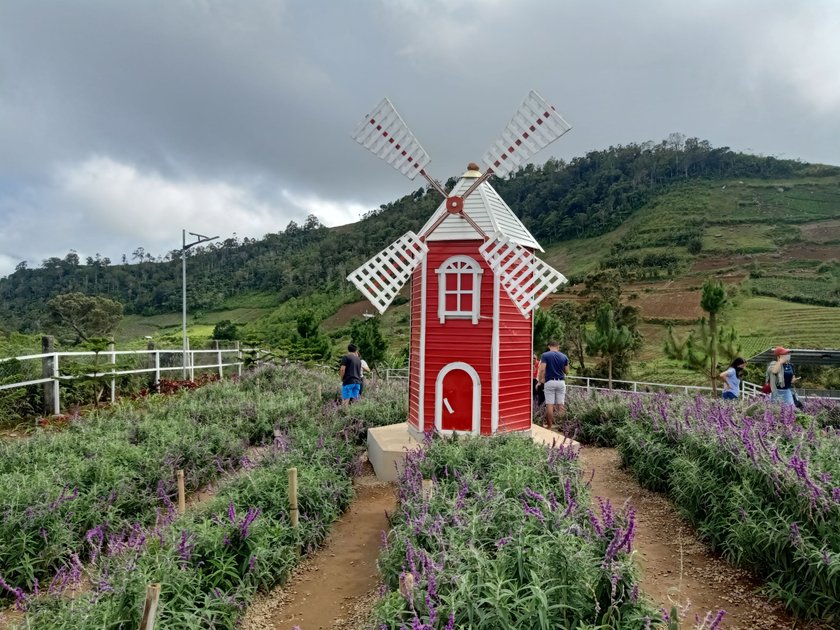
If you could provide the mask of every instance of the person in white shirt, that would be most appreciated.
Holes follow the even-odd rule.
[[[363,358],[362,360],[358,351],[355,353],[360,357],[361,365],[362,377],[362,381],[360,385],[360,389],[359,396],[363,393],[364,388],[364,384],[365,374],[370,372],[371,370],[367,362]]]

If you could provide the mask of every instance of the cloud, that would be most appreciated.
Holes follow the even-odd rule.
[[[763,75],[766,81],[781,80],[787,84],[802,105],[821,117],[837,117],[840,113],[840,74],[837,67],[840,62],[840,13],[827,11],[825,3],[816,2],[803,5],[795,11],[793,5],[786,11],[770,16],[760,39],[751,50],[751,62]]]
[[[530,88],[539,90],[575,128],[535,159],[570,158],[613,145],[661,139],[676,131],[740,150],[840,164],[840,36],[840,3],[835,0],[699,0],[691,3],[662,0],[566,2],[548,0],[380,0],[361,2],[258,0],[243,2],[149,0],[136,2],[2,0],[0,4],[0,226],[0,275],[21,255],[32,260],[76,250],[112,256],[141,247],[162,253],[180,244],[179,230],[259,236],[315,213],[325,223],[344,223],[423,184],[406,180],[358,147],[349,137],[358,120],[384,96],[390,97],[434,161],[429,172],[442,181],[463,171],[467,162],[479,160]]]
[[[358,203],[327,199],[314,194],[284,189],[268,198],[257,197],[253,191],[261,186],[193,178],[172,178],[103,156],[94,156],[79,163],[58,168],[49,186],[44,189],[24,192],[13,203],[6,199],[5,213],[9,215],[8,227],[0,238],[0,276],[8,273],[25,257],[11,252],[19,235],[40,233],[40,238],[28,247],[26,256],[31,266],[37,266],[41,260],[53,256],[63,257],[71,248],[77,250],[82,258],[99,252],[117,262],[122,254],[141,246],[151,253],[162,254],[179,246],[181,229],[209,235],[258,237],[284,229],[290,221],[302,222],[310,214],[315,214],[323,224],[330,226],[356,221],[367,208]]]
[[[223,181],[179,180],[168,179],[155,172],[141,172],[136,167],[105,157],[93,157],[80,164],[62,169],[57,176],[57,194],[79,210],[87,222],[105,227],[113,234],[124,237],[141,235],[153,243],[161,243],[171,238],[174,229],[189,223],[192,229],[205,233],[212,231],[229,233],[256,234],[277,231],[283,211],[255,198],[245,189]]]

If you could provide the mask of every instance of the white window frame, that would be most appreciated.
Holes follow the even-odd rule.
[[[477,324],[480,313],[480,287],[483,270],[477,260],[465,255],[458,255],[449,258],[437,269],[439,290],[439,302],[438,315],[440,323],[443,324],[447,318],[460,319],[471,319],[473,324]],[[472,308],[468,310],[460,310],[461,295],[472,294]],[[472,275],[472,289],[461,290],[461,276],[468,273]],[[446,296],[456,294],[458,310],[446,310]],[[456,290],[447,290],[447,275],[455,275],[457,279]]]

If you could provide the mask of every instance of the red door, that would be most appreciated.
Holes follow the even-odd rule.
[[[442,389],[441,430],[473,431],[473,379],[465,370],[456,368],[448,372],[444,377],[441,385]]]

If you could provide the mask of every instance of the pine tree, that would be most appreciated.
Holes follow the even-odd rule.
[[[617,326],[612,308],[607,304],[602,304],[598,309],[595,320],[595,332],[587,334],[587,354],[600,356],[606,360],[608,365],[608,378],[609,388],[612,389],[613,364],[616,359],[632,348],[634,341],[633,336],[627,326]]]
[[[710,372],[713,394],[717,395],[717,380],[714,373],[717,365],[717,316],[727,303],[727,298],[725,290],[721,282],[709,279],[704,282],[702,289],[701,304],[701,308],[708,313],[709,321],[709,338],[716,341],[708,343],[710,366]]]
[[[365,319],[356,319],[352,320],[350,326],[351,342],[358,346],[360,355],[370,366],[373,369],[386,358],[387,344],[383,338],[380,329],[380,320],[376,317]]]

